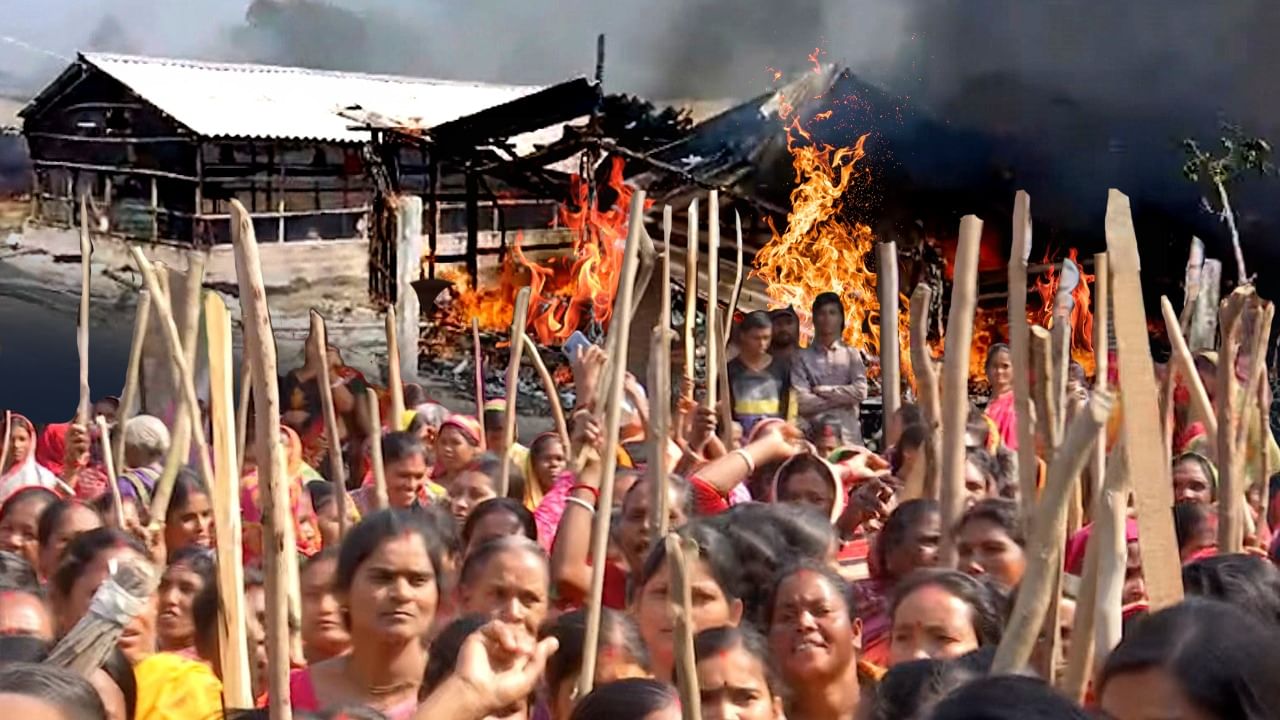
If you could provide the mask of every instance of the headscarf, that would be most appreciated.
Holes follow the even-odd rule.
[[[61,475],[64,469],[64,464],[66,448],[66,436],[70,427],[70,423],[54,423],[46,426],[40,434],[36,447],[35,457],[37,462],[55,475]]]
[[[833,502],[829,514],[829,519],[833,523],[838,519],[843,511],[846,499],[842,487],[837,470],[832,464],[812,453],[800,453],[789,458],[779,466],[771,481],[770,495],[773,502],[778,502],[778,483],[791,467],[802,458],[812,458],[816,459],[824,479],[829,482],[833,490]]]
[[[536,437],[529,446],[528,452],[525,453],[521,467],[525,480],[525,491],[524,504],[531,512],[537,509],[543,498],[545,493],[534,473],[534,459],[535,449],[543,442],[548,439],[561,440],[557,432],[544,432]],[[569,448],[564,448],[564,452],[568,452]],[[553,477],[553,486],[555,481]]]
[[[61,493],[63,489],[63,483],[57,476],[40,465],[36,460],[34,425],[24,416],[11,412],[8,417],[13,424],[23,426],[32,437],[33,442],[28,445],[24,457],[15,457],[11,470],[6,472],[0,467],[0,506],[15,492],[28,487],[42,487]],[[5,435],[4,423],[0,415],[0,443]],[[5,450],[0,447],[0,455]]]
[[[1177,455],[1171,464],[1171,467],[1175,467],[1184,461],[1189,460],[1194,462],[1202,468],[1208,476],[1214,490],[1215,496],[1219,482],[1219,471],[1216,465],[1206,455],[1193,451],[1186,451]]]
[[[452,427],[458,430],[470,444],[479,447],[484,434],[483,427],[479,421],[472,416],[459,414],[453,414],[446,418],[440,425],[440,433],[447,427]]]

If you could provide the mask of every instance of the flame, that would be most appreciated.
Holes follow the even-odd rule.
[[[1093,376],[1095,366],[1093,352],[1093,315],[1091,307],[1091,283],[1096,279],[1096,275],[1086,273],[1080,263],[1077,249],[1070,248],[1067,256],[1080,267],[1081,281],[1072,292],[1074,304],[1069,316],[1071,328],[1071,359],[1084,368],[1086,376]],[[1028,308],[1028,322],[1049,328],[1053,326],[1055,302],[1060,278],[1059,265],[1054,263],[1047,252],[1044,262],[1051,264],[1044,274],[1036,280],[1034,288],[1041,300],[1040,306]]]
[[[634,190],[623,181],[624,161],[614,157],[606,185],[617,196],[614,205],[602,210],[591,196],[590,184],[578,174],[571,177],[568,200],[558,209],[559,223],[574,234],[571,254],[536,262],[524,255],[521,233],[517,233],[513,248],[504,261],[496,287],[475,289],[464,271],[446,269],[440,272],[440,277],[454,282],[453,299],[448,311],[450,317],[468,322],[474,315],[484,329],[503,332],[509,329],[514,314],[514,298],[518,289],[527,284],[531,289],[529,317],[526,328],[542,345],[560,345],[573,333],[593,323],[602,331],[608,327],[618,286],[628,223],[628,210]]]
[[[822,67],[819,61],[819,56],[826,53],[819,48],[815,48],[813,52],[807,56],[809,61],[813,64],[815,73],[820,74],[822,73]]]

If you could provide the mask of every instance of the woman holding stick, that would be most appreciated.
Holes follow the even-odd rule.
[[[170,560],[161,577],[158,593],[157,638],[159,650],[182,654],[192,659],[197,659],[196,646],[197,635],[193,607],[195,598],[207,586],[216,582],[216,569],[214,557],[208,548],[192,545],[171,554]]]
[[[937,554],[941,538],[941,520],[938,501],[930,499],[918,498],[904,502],[894,509],[874,541],[869,564],[871,577],[867,580],[854,583],[854,609],[862,624],[862,658],[881,667],[888,665],[890,637],[892,626],[888,603],[899,583],[918,569],[936,567],[938,560]]]

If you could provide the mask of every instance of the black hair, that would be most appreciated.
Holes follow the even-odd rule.
[[[966,461],[982,473],[991,490],[997,489],[1000,479],[1000,468],[994,456],[984,448],[978,447],[966,448]]]
[[[827,413],[818,416],[811,421],[806,436],[810,441],[815,442],[829,430],[838,438],[843,428],[843,424],[839,417],[833,414]]]
[[[811,313],[815,316],[819,309],[828,305],[834,305],[838,307],[843,321],[846,311],[840,295],[834,292],[828,291],[820,293],[816,296],[812,304]]]
[[[430,424],[430,419],[426,413],[416,411],[406,428],[405,432],[420,437],[422,430]]]
[[[44,664],[14,663],[0,667],[0,694],[15,694],[41,700],[57,708],[64,717],[80,720],[106,720],[106,712],[102,700],[93,686],[85,679],[76,673],[60,667]]]
[[[1003,352],[1011,355],[1011,350],[1009,345],[1002,343],[996,343],[989,346],[984,361],[984,372],[990,374],[991,366],[998,353]]]
[[[467,555],[459,572],[458,579],[459,585],[466,586],[494,557],[511,552],[522,552],[537,558],[541,561],[544,567],[548,567],[549,578],[549,561],[544,550],[534,541],[522,536],[505,536],[486,541]]]
[[[426,449],[421,440],[417,435],[407,432],[390,432],[383,435],[381,439],[381,447],[384,463],[392,463],[400,461],[415,455],[425,459],[427,455]]]
[[[558,650],[548,659],[544,674],[546,685],[553,693],[564,681],[576,681],[580,672],[586,639],[586,609],[578,609],[545,622],[539,630],[539,640],[554,636],[559,642]],[[642,667],[648,667],[649,661],[648,651],[640,635],[637,625],[631,615],[609,608],[602,608],[597,648],[617,648],[623,651],[628,659]]]
[[[467,518],[462,528],[461,537],[463,547],[468,546],[476,526],[482,520],[490,515],[503,513],[507,513],[516,518],[522,529],[522,534],[531,540],[537,540],[537,528],[536,521],[532,513],[519,500],[505,497],[499,497],[486,500],[475,507]]]
[[[59,496],[51,490],[41,486],[28,486],[20,489],[11,494],[0,506],[0,520],[4,519],[12,509],[27,502],[43,501],[46,507],[59,501]]]
[[[310,557],[303,559],[300,568],[300,574],[308,572],[314,566],[322,562],[331,561],[336,561],[339,556],[340,547],[331,546],[322,549],[320,552]]]
[[[80,507],[91,511],[98,515],[97,511],[89,504],[82,500],[74,498],[57,500],[46,507],[40,515],[37,524],[37,541],[42,548],[48,546],[53,536],[68,513],[75,507]]]
[[[712,576],[729,601],[742,598],[741,567],[731,545],[724,535],[705,522],[693,521],[677,531],[682,538],[691,540],[697,545],[699,558],[705,562]],[[652,547],[635,580],[633,591],[637,593],[667,563],[666,542],[656,542]]]
[[[956,661],[939,659],[921,659],[900,663],[889,669],[876,686],[868,720],[901,720],[924,717],[931,708],[949,693],[966,683],[983,676],[984,673],[975,672]]]
[[[874,554],[877,565],[883,573],[886,568],[886,563],[889,552],[908,540],[910,530],[924,521],[932,514],[940,514],[940,506],[937,500],[926,498],[918,498],[903,502],[892,511],[875,541]]]
[[[781,502],[784,488],[794,476],[807,471],[815,472],[825,479],[830,480],[832,475],[832,471],[823,459],[812,453],[802,453],[793,457],[780,468],[776,480],[774,502]],[[832,493],[839,492],[832,483]],[[833,498],[834,502],[839,498]]]
[[[490,622],[490,618],[480,614],[471,614],[456,618],[443,629],[430,644],[430,650],[422,684],[419,689],[418,700],[424,700],[446,679],[453,674],[461,649],[467,638]]]
[[[924,424],[925,420],[922,408],[917,403],[905,403],[898,408],[895,416],[900,420],[904,428],[910,425],[919,424]]]
[[[1251,555],[1239,554],[1226,554],[1201,559],[1182,567],[1183,584],[1186,594],[1226,602],[1272,627],[1280,628],[1280,569],[1265,559]],[[1195,504],[1199,508],[1207,509],[1205,505]]]
[[[103,671],[121,691],[125,705],[125,720],[131,720],[135,717],[138,699],[137,679],[132,665],[128,659],[118,647],[113,647],[100,666]]]
[[[771,627],[774,621],[774,615],[779,597],[779,590],[788,579],[802,572],[810,573],[818,576],[829,585],[844,602],[846,613],[850,620],[854,619],[855,603],[852,586],[833,570],[829,565],[811,560],[805,560],[790,565],[777,574],[770,586],[770,590],[763,617],[765,629]]]
[[[1108,682],[1120,675],[1160,668],[1175,680],[1191,703],[1213,717],[1240,720],[1261,720],[1274,717],[1280,702],[1280,670],[1272,659],[1280,641],[1280,631],[1231,605],[1205,599],[1192,599],[1150,615],[1135,623],[1108,657],[1100,675],[1097,697],[1104,697]]]
[[[916,591],[927,586],[938,587],[965,603],[970,609],[972,626],[979,646],[998,645],[1003,635],[1005,619],[1008,607],[1008,599],[1001,591],[992,585],[978,580],[959,571],[947,569],[919,569],[900,581],[891,598],[889,615],[891,622],[901,602]]]
[[[20,591],[43,598],[43,592],[36,571],[26,559],[18,554],[7,551],[0,551],[0,590]]]
[[[529,454],[531,458],[538,458],[552,442],[562,443],[562,439],[558,434],[552,433],[544,433],[535,438],[529,448]],[[566,453],[569,448],[565,448]]]
[[[209,490],[200,474],[190,467],[184,467],[179,470],[173,485],[171,498],[166,513],[166,522],[173,522],[174,515],[183,511],[187,506],[193,497],[199,495],[210,496]]]
[[[92,508],[105,518],[114,515],[115,509],[115,493],[107,492],[90,502]],[[144,502],[135,494],[121,495],[122,502],[133,506],[138,516],[141,525],[146,526],[150,524],[150,511]]]
[[[500,491],[500,487],[503,459],[495,453],[486,452],[479,455],[466,467],[464,471],[482,474],[489,479],[492,491],[497,495]],[[506,497],[520,499],[524,497],[526,479],[516,463],[510,463],[508,492]]]
[[[1217,475],[1210,461],[1204,456],[1195,452],[1184,452],[1174,458],[1170,466],[1171,469],[1185,463],[1192,463],[1198,467],[1209,485],[1211,497],[1216,500],[1218,487]]]
[[[0,666],[15,663],[40,663],[44,661],[52,649],[52,644],[48,641],[35,635],[23,634],[0,634]]]
[[[355,525],[343,540],[341,545],[334,585],[335,590],[344,593],[349,591],[359,568],[385,543],[406,534],[411,534],[421,538],[432,565],[433,581],[440,589],[440,576],[443,571],[441,563],[441,541],[435,526],[422,511],[410,509],[384,509],[371,514]]]
[[[772,319],[767,311],[757,310],[746,314],[739,323],[739,329],[743,332],[762,329],[768,329],[772,330]]]
[[[1195,539],[1206,530],[1206,526],[1211,522],[1211,517],[1214,512],[1210,506],[1196,502],[1177,502],[1173,508],[1173,517],[1175,533],[1178,549],[1183,550]]]
[[[697,662],[717,656],[724,652],[740,647],[759,661],[762,667],[767,686],[772,696],[777,697],[785,696],[787,688],[781,677],[774,658],[764,637],[756,630],[748,624],[707,629],[700,632],[694,637],[694,651]]]
[[[309,482],[305,485],[313,509],[317,511],[326,504],[336,499],[335,484],[327,480],[321,480],[317,479]]]
[[[929,431],[926,425],[921,422],[917,423],[913,423],[905,424],[899,437],[897,446],[900,450],[907,449],[915,450],[923,446],[929,435]]]
[[[146,547],[135,537],[116,528],[108,527],[100,527],[78,535],[70,541],[58,566],[49,584],[53,592],[63,597],[68,597],[76,581],[102,552],[114,548],[128,548],[144,559],[151,558]]]
[[[981,520],[991,523],[1001,528],[1017,545],[1025,547],[1026,542],[1017,502],[1004,498],[987,498],[977,502],[966,511],[954,528],[953,532],[958,535],[968,523]]]
[[[415,508],[414,512],[420,515],[429,528],[434,531],[442,550],[442,559],[445,555],[456,557],[462,554],[464,547],[461,541],[461,534],[456,519],[445,503],[434,503],[421,507]]]
[[[679,697],[673,686],[651,679],[630,678],[598,686],[578,703],[571,714],[570,720],[643,720],[652,714],[670,707],[679,702]]]
[[[212,650],[216,642],[218,625],[218,616],[220,599],[216,574],[211,581],[206,583],[194,597],[192,603],[192,615],[196,633],[196,647],[202,650],[206,648]],[[245,590],[266,585],[262,572],[253,567],[245,567],[243,575],[243,583]],[[205,658],[212,661],[216,658]]]
[[[429,401],[429,397],[425,389],[419,383],[403,383],[403,393],[404,403],[407,408],[413,408],[426,403]]]
[[[200,546],[187,546],[178,550],[171,555],[168,563],[162,574],[171,568],[181,565],[186,567],[199,577],[202,583],[201,587],[216,586],[217,578],[216,556],[213,550]]]
[[[1089,720],[1089,714],[1038,678],[1015,675],[1001,675],[977,679],[952,692],[937,705],[930,716],[931,720]]]
[[[681,500],[680,505],[686,517],[692,517],[693,511],[693,495],[688,481],[685,477],[673,473],[668,475],[666,484],[668,488],[676,490]],[[638,473],[638,477],[622,499],[621,504],[624,508],[631,496],[642,488],[647,488],[652,477],[647,473]]]

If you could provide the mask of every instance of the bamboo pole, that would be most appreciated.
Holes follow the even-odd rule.
[[[91,248],[88,216],[87,195],[80,195],[80,234],[79,238],[81,255],[81,290],[77,329],[77,344],[79,359],[79,402],[77,412],[77,424],[87,428],[91,420],[91,392],[89,384],[89,333],[90,311],[91,261]]]
[[[230,201],[231,226],[245,337],[245,358],[252,368],[258,474],[264,505],[263,543],[265,554],[267,610],[266,617],[266,646],[268,658],[269,711],[271,720],[292,720],[289,679],[291,646],[288,566],[283,555],[295,552],[293,543],[286,544],[286,532],[292,530],[288,492],[280,461],[280,410],[276,350],[270,320],[257,243],[251,218],[242,204],[234,199]]]
[[[204,303],[208,358],[210,371],[210,412],[214,458],[214,482],[210,490],[213,507],[218,579],[218,602],[219,676],[222,680],[224,706],[230,708],[249,707],[253,701],[244,610],[245,606],[242,558],[239,463],[235,454],[236,438],[234,407],[234,387],[231,318],[222,299],[217,293],[208,293]]]
[[[696,324],[699,238],[699,214],[698,201],[695,197],[688,206],[685,269],[685,306],[683,339],[684,343],[684,358],[682,391],[684,402],[691,404],[693,400],[693,390],[696,380],[695,364],[696,360],[695,330]],[[677,436],[682,438],[686,418],[684,412],[678,412],[676,427]]]
[[[1253,322],[1250,337],[1253,342],[1249,359],[1249,373],[1243,396],[1245,403],[1240,409],[1241,424],[1236,437],[1237,456],[1243,460],[1247,449],[1248,428],[1242,419],[1247,415],[1249,404],[1257,395],[1267,377],[1266,355],[1274,313],[1274,304],[1255,298],[1253,305]]]
[[[524,349],[540,378],[544,391],[547,395],[557,434],[566,449],[570,447],[570,436],[563,409],[555,382],[540,354],[537,346],[527,334],[521,333],[521,339]]]
[[[133,406],[137,401],[139,385],[139,373],[150,313],[151,295],[143,290],[139,293],[132,339],[126,375],[114,437],[114,457],[119,459],[123,470],[125,463],[125,427],[131,415]]]
[[[663,211],[663,244],[659,319],[651,337],[651,358],[648,368],[647,384],[652,396],[650,403],[650,446],[648,467],[654,523],[651,536],[653,545],[665,537],[669,529],[667,479],[669,470],[667,462],[667,445],[670,440],[671,410],[671,366],[670,357],[672,336],[670,310],[670,241],[672,225],[672,209],[668,204]]]
[[[1071,487],[1088,460],[1088,449],[1096,441],[1098,430],[1107,422],[1113,402],[1109,390],[1094,395],[1084,410],[1072,420],[1065,441],[1054,455],[1027,549],[1027,571],[1020,586],[1017,599],[1002,639],[997,649],[991,672],[995,675],[1019,672],[1029,661],[1037,637],[1045,621],[1056,622],[1056,618],[1046,618],[1055,585],[1054,576],[1061,572],[1062,546],[1065,538],[1066,504]]]
[[[1126,532],[1127,515],[1132,484],[1121,439],[1110,454],[1104,484],[1104,507],[1091,540],[1099,543],[1097,600],[1094,657],[1095,667],[1101,667],[1109,653],[1120,642],[1123,623],[1123,589],[1126,577],[1128,552]]]
[[[118,477],[110,440],[110,430],[108,424],[102,415],[97,415],[95,421],[99,433],[104,466],[108,478],[109,490],[112,498],[113,506],[112,518],[117,529],[125,530],[125,520],[123,508],[123,502],[118,483]]]
[[[197,403],[192,407],[187,407],[188,398],[183,394],[179,394],[170,447],[161,475],[157,481],[150,511],[153,525],[163,522],[168,510],[174,482],[182,467],[189,462],[196,424],[200,426],[200,433],[203,437],[203,421],[197,399],[190,401]],[[199,335],[200,297],[204,274],[205,260],[203,254],[193,254],[189,256],[189,263],[182,302],[182,315],[181,350],[186,362],[187,372],[194,373]],[[213,476],[205,476],[206,485],[212,484]],[[167,298],[172,310],[172,296]],[[186,379],[178,379],[179,386]]]
[[[719,356],[724,352],[723,345],[717,341],[716,325],[719,317],[718,295],[719,289],[719,256],[720,234],[718,191],[713,189],[709,194],[709,231],[707,309],[704,339],[706,350],[705,358],[707,375],[705,396],[706,400],[705,405],[710,410],[717,410],[719,386],[718,377],[720,370]]]
[[[384,319],[388,351],[388,386],[391,418],[388,423],[388,427],[392,432],[398,430],[405,412],[404,387],[402,379],[400,351],[396,323],[396,311],[394,305],[388,305]],[[327,356],[327,348],[321,348],[322,353]]]
[[[719,389],[720,401],[717,406],[719,416],[718,420],[719,438],[726,452],[734,450],[733,435],[734,423],[731,402],[730,382],[727,370],[727,353],[722,351],[717,358],[719,364],[716,379]],[[727,344],[727,337],[724,333],[723,326],[718,323],[713,327],[719,347],[723,349]]]
[[[321,409],[325,425],[331,481],[335,488],[335,496],[339,527],[339,538],[345,537],[349,522],[347,506],[346,475],[343,459],[342,445],[333,397],[332,380],[329,373],[327,330],[324,318],[313,308],[310,312],[310,333],[322,358],[320,371],[317,379],[320,391]],[[388,324],[394,333],[394,322]]]
[[[1012,229],[1012,247],[1008,270],[1008,309],[1011,365],[1014,369],[1013,376],[1014,399],[1018,445],[1019,490],[1024,531],[1029,533],[1036,503],[1037,489],[1037,470],[1030,384],[1026,369],[1030,366],[1029,347],[1029,326],[1026,313],[1027,266],[1032,243],[1032,226],[1029,194],[1021,190],[1016,193]]]
[[[1245,306],[1252,295],[1252,288],[1243,285],[1231,294],[1220,313],[1220,325],[1222,329],[1222,343],[1219,355],[1217,386],[1219,395],[1218,412],[1217,458],[1219,467],[1218,490],[1218,546],[1221,553],[1240,553],[1243,545],[1243,490],[1239,481],[1242,464],[1238,460],[1235,443],[1240,411],[1237,405],[1239,386],[1236,373],[1236,363]]]
[[[389,508],[389,502],[384,461],[381,445],[382,436],[381,432],[382,426],[378,398],[376,392],[371,388],[367,388],[365,396],[368,410],[375,432],[370,438],[370,455],[371,467],[374,480],[374,492],[375,508],[379,510]],[[500,496],[505,496],[505,492]]]
[[[904,500],[919,497],[938,499],[941,483],[940,446],[939,427],[941,412],[937,375],[927,339],[929,323],[929,309],[932,299],[932,290],[927,284],[921,283],[915,288],[910,301],[910,335],[912,367],[917,387],[917,394],[928,431],[924,446],[926,465],[923,486],[919,489],[920,495],[915,495],[913,488],[904,488]]]
[[[483,365],[478,318],[472,317],[473,360],[476,412],[476,417],[483,427],[485,397],[483,377]],[[487,442],[482,431],[479,441],[480,447],[482,451],[487,449]]]
[[[978,252],[981,240],[982,220],[969,214],[961,219],[958,246],[955,260],[951,301],[945,340],[943,375],[942,458],[940,500],[942,527],[951,528],[959,521],[964,509],[965,442],[969,405],[968,372],[973,334],[973,324],[976,306]],[[954,534],[947,532],[943,534],[938,560],[945,568],[956,564],[956,547]]]
[[[743,250],[743,238],[740,215],[735,209],[736,259],[736,265],[735,280],[733,285],[724,325],[724,336],[726,345],[732,334],[732,326],[742,290],[744,265]]]
[[[1126,465],[1134,481],[1144,577],[1152,610],[1157,611],[1181,601],[1183,595],[1180,560],[1172,520],[1173,497],[1170,476],[1169,458],[1165,456],[1159,424],[1151,421],[1159,414],[1153,364],[1149,350],[1136,235],[1133,227],[1128,197],[1113,188],[1109,194],[1106,218],[1106,234],[1112,281],[1111,291],[1117,340],[1119,375],[1124,388],[1124,409],[1122,421]]]
[[[668,596],[674,621],[673,643],[675,652],[675,678],[680,695],[682,720],[702,720],[699,685],[696,669],[696,656],[694,646],[694,625],[691,585],[688,556],[698,558],[698,547],[694,541],[682,538],[676,532],[665,536],[666,553],[670,579],[670,589]]]
[[[1051,332],[1039,326],[1031,327],[1029,347],[1032,373],[1034,377],[1033,396],[1035,404],[1038,433],[1045,449],[1045,454],[1051,457],[1060,442],[1060,435],[1058,426],[1054,419],[1058,416],[1058,404],[1063,400],[1062,396],[1054,394],[1052,386],[1052,375],[1053,353]]]
[[[1161,310],[1171,344],[1171,361],[1170,376],[1176,371],[1182,378],[1190,394],[1190,405],[1200,420],[1205,423],[1205,427],[1210,437],[1216,438],[1218,431],[1218,418],[1196,368],[1194,359],[1180,329],[1180,323],[1168,298],[1161,296]]]
[[[1268,491],[1271,472],[1269,465],[1269,447],[1272,440],[1272,433],[1270,423],[1270,404],[1268,400],[1269,388],[1265,381],[1258,389],[1257,398],[1259,417],[1259,433],[1260,443],[1259,466],[1259,476],[1256,481],[1261,490],[1262,506],[1259,513],[1258,530],[1258,537],[1271,536],[1271,527],[1269,513]]]
[[[644,191],[635,191],[630,208],[630,224],[610,331],[611,338],[616,335],[616,344],[612,344],[613,354],[610,365],[604,434],[603,468],[597,506],[601,510],[595,514],[592,536],[592,569],[590,590],[587,600],[586,632],[581,672],[578,685],[579,697],[585,697],[593,688],[599,638],[605,566],[610,534],[610,525],[617,460],[618,433],[620,424],[631,320],[631,314],[623,311],[631,306],[635,288],[638,248],[643,227]]]
[[[504,433],[504,450],[502,458],[499,497],[506,497],[510,486],[511,455],[516,439],[517,404],[519,389],[519,373],[524,344],[520,341],[526,326],[531,293],[531,288],[525,286],[517,292],[510,335],[510,355],[506,379],[506,405]]]
[[[899,316],[899,291],[897,249],[894,240],[877,245],[879,271],[877,277],[880,310],[879,325],[879,350],[882,386],[882,427],[886,432],[892,419],[897,413],[901,400],[898,322]]]
[[[1109,362],[1109,309],[1110,283],[1108,258],[1105,252],[1094,254],[1094,271],[1096,276],[1093,295],[1095,304],[1094,313],[1094,336],[1093,340],[1095,369],[1094,391],[1108,388]],[[1090,472],[1091,484],[1090,507],[1097,507],[1097,499],[1103,488],[1107,448],[1107,430],[1104,426],[1094,447],[1094,456]],[[1087,521],[1095,521],[1092,511]]]

